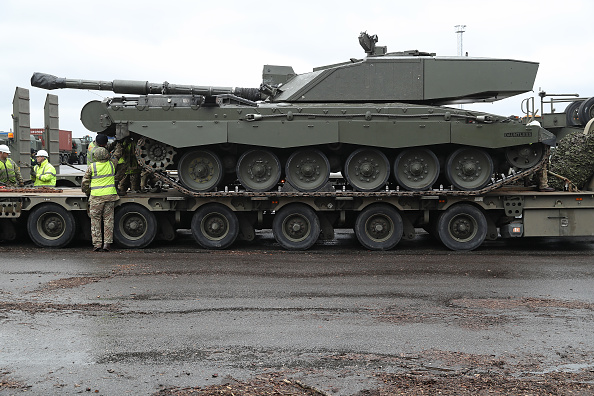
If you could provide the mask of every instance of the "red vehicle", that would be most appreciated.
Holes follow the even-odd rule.
[[[72,140],[72,131],[66,130],[59,130],[59,143],[60,161],[62,164],[71,163],[77,160],[76,154],[72,155],[75,151]],[[31,135],[37,136],[41,139],[43,148],[48,149],[43,137],[44,128],[30,128]]]

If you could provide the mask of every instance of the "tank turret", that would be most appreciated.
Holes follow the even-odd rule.
[[[443,186],[456,191],[479,191],[495,183],[496,175],[526,172],[542,163],[555,136],[538,125],[523,125],[519,119],[451,107],[447,104],[493,101],[531,90],[538,67],[538,63],[513,60],[463,57],[442,57],[420,51],[388,52],[386,47],[376,45],[378,38],[363,32],[358,39],[366,54],[364,58],[316,68],[310,73],[296,74],[290,66],[265,65],[260,88],[233,88],[152,83],[126,80],[102,81],[66,79],[37,73],[30,79],[33,86],[48,89],[63,88],[108,90],[124,95],[86,103],[81,112],[81,120],[87,129],[121,139],[128,136],[139,141],[140,164],[156,171],[176,168],[179,185],[195,193],[213,191],[223,183],[237,184],[247,191],[264,192],[279,188],[307,192],[333,189],[328,183],[330,172],[341,172],[348,189],[363,192],[390,190],[428,193]]]
[[[421,52],[416,50],[388,53],[386,47],[376,47],[377,36],[371,36],[366,33],[361,33],[359,40],[367,55],[364,59],[352,59],[348,62],[316,68],[313,72],[296,75],[277,87],[271,100],[275,102],[399,102],[438,105],[479,102],[492,102],[532,90],[538,68],[538,63],[514,60],[464,57],[439,57],[434,53]]]

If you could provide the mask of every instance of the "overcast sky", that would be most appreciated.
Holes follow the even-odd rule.
[[[520,103],[525,96],[536,96],[540,88],[551,93],[578,93],[583,97],[594,96],[594,35],[593,30],[594,0],[537,1],[509,0],[487,1],[440,0],[436,1],[350,1],[309,1],[174,1],[133,0],[105,1],[2,1],[0,5],[0,46],[2,57],[0,65],[0,131],[12,129],[12,102],[16,86],[29,88],[31,98],[31,127],[43,127],[43,107],[47,91],[30,87],[30,76],[36,71],[69,78],[106,80],[128,79],[198,85],[259,87],[263,64],[291,65],[297,73],[309,72],[315,67],[365,56],[356,39],[361,31],[379,35],[378,45],[386,45],[389,51],[416,49],[449,56],[457,54],[457,37],[454,26],[460,24],[467,25],[463,36],[464,50],[471,56],[518,59],[539,62],[540,66],[533,93],[517,96],[492,104],[472,104],[464,107],[503,115],[520,114]],[[59,95],[60,129],[72,130],[75,137],[87,134],[79,119],[80,110],[85,103],[111,95],[107,92],[59,90],[51,93]]]

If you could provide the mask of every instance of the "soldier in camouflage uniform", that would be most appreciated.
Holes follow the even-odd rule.
[[[103,147],[107,148],[108,142],[108,138],[105,134],[99,133],[98,133],[95,139],[95,140],[90,143],[89,144],[87,150],[87,164],[91,164],[92,162],[96,162],[96,158],[94,157],[94,153],[97,148],[99,147]]]
[[[117,187],[119,195],[125,195],[127,190],[136,191],[136,192],[141,190],[140,181],[140,168],[135,154],[136,146],[135,142],[128,138],[122,143],[122,156],[120,160],[120,165],[123,161],[123,166],[118,168],[116,176],[116,181],[118,181]]]
[[[91,231],[93,247],[93,251],[109,251],[113,242],[114,216],[115,201],[119,200],[115,184],[115,168],[122,151],[121,145],[118,144],[111,159],[109,159],[109,153],[106,148],[100,147],[95,149],[93,154],[97,162],[90,163],[83,178],[81,190],[89,196],[89,214],[91,218]],[[103,234],[101,229],[102,223],[103,219]]]

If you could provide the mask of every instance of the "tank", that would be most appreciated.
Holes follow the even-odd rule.
[[[66,79],[36,72],[30,81],[33,86],[48,89],[62,88],[104,90],[124,95],[86,103],[81,112],[81,121],[88,130],[121,138],[139,139],[141,164],[156,171],[176,170],[181,184],[195,193],[212,191],[223,184],[237,183],[243,190],[259,192],[281,189],[311,192],[332,189],[328,176],[333,172],[341,172],[347,189],[364,192],[391,190],[423,191],[444,186],[453,190],[470,191],[480,190],[491,183],[495,174],[528,169],[537,165],[556,138],[538,125],[523,125],[518,119],[460,108],[462,104],[495,101],[531,90],[537,73],[538,63],[514,60],[461,57],[441,57],[422,51],[388,52],[386,47],[376,46],[378,36],[360,33],[359,41],[365,52],[363,58],[316,68],[310,73],[296,74],[290,66],[264,65],[260,88],[212,87],[122,80],[106,81]]]

